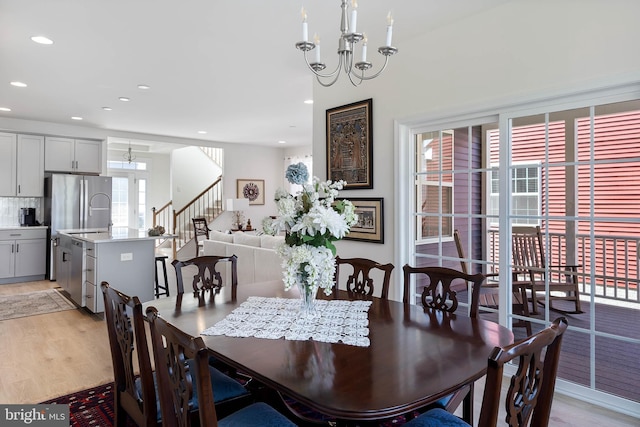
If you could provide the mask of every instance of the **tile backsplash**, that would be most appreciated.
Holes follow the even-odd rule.
[[[32,197],[34,198],[6,197],[0,197],[0,226],[5,227],[20,226],[19,218],[20,208],[36,208],[36,218],[41,224],[43,221],[43,213],[41,208],[42,198]]]

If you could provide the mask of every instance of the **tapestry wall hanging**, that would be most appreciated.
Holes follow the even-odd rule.
[[[362,101],[326,110],[326,125],[327,179],[334,181],[344,179],[347,183],[345,189],[373,189],[373,181],[372,110],[372,98]]]

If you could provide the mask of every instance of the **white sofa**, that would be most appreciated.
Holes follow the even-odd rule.
[[[237,232],[230,234],[214,230],[210,232],[209,239],[203,241],[203,255],[209,255],[228,256],[237,255],[238,279],[239,285],[264,281],[277,280],[282,278],[281,260],[274,249],[276,245],[284,241],[284,236],[273,236],[265,235],[257,236],[249,233]],[[230,278],[230,271],[224,265],[221,269],[225,277]]]

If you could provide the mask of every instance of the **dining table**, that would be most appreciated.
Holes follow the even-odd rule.
[[[449,313],[386,299],[372,298],[366,314],[368,333],[364,343],[357,345],[311,339],[261,338],[254,336],[200,335],[205,331],[226,319],[251,297],[300,299],[297,289],[285,290],[282,280],[239,285],[236,290],[226,286],[216,291],[192,292],[157,299],[144,303],[144,308],[154,306],[162,317],[186,333],[201,337],[214,357],[281,394],[345,425],[394,417],[422,408],[481,378],[485,374],[489,356],[496,346],[504,346],[513,342],[513,332],[497,323],[456,313]],[[318,292],[318,299],[349,300],[349,293],[338,289],[330,297]]]

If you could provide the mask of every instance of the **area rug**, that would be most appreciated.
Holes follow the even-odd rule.
[[[113,383],[110,383],[56,398],[48,401],[42,402],[44,404],[69,404],[70,422],[70,427],[112,427],[114,423],[113,390]],[[136,427],[135,423],[131,418],[127,416],[126,427]]]
[[[73,303],[66,298],[56,289],[45,290],[13,295],[0,295],[0,321],[5,320],[23,317],[75,309],[76,307]]]
[[[114,415],[113,400],[113,382],[46,401],[42,404],[69,404],[70,414],[70,427],[112,427]],[[405,423],[405,417],[399,417],[392,420],[380,423],[378,427],[385,427],[398,426]],[[136,427],[136,423],[127,415],[125,427]],[[307,412],[301,407],[295,408],[306,416],[318,416],[312,411]]]

